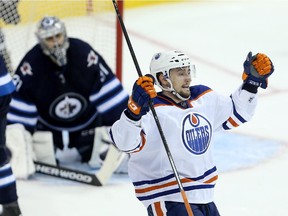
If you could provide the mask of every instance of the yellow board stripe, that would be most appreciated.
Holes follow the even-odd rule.
[[[87,2],[91,1],[93,6],[92,10],[94,13],[98,13],[115,10],[113,6],[112,1],[108,0],[20,0],[18,6],[18,10],[20,14],[21,20],[20,24],[30,23],[37,22],[43,18],[43,16],[48,15],[57,16],[61,18],[66,17],[71,17],[82,16],[87,14]],[[183,0],[145,0],[124,0],[124,8],[129,9],[159,4],[170,3],[179,3],[185,1]],[[0,28],[7,25],[0,19]]]

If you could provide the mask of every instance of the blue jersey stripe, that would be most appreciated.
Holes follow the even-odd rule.
[[[15,86],[12,81],[9,82],[5,84],[0,86],[0,96],[2,96],[10,94],[13,92],[14,92],[15,88]]]

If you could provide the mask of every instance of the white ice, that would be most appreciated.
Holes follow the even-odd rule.
[[[269,80],[269,86],[267,90],[259,89],[259,104],[254,117],[252,121],[225,135],[221,134],[219,148],[216,156],[221,172],[216,186],[215,201],[222,216],[272,216],[288,215],[288,180],[287,167],[288,163],[287,144],[288,132],[286,126],[288,118],[287,112],[288,87],[287,83],[288,45],[288,2],[275,0],[231,1],[226,0],[219,1],[212,0],[181,3],[169,2],[155,6],[150,6],[126,11],[124,20],[141,69],[143,74],[148,73],[150,58],[156,52],[174,49],[183,50],[192,57],[197,69],[197,78],[193,78],[193,84],[201,83],[209,86],[216,90],[225,94],[229,94],[241,84],[242,65],[248,51],[265,53],[271,58],[275,66],[275,72]],[[58,179],[39,176],[28,181],[17,181],[19,200],[24,216],[93,216],[97,215],[106,216],[146,216],[146,210],[139,201],[135,198],[133,188],[126,175],[114,177],[106,187],[96,187],[83,185]],[[124,41],[124,66],[123,83],[129,92],[137,75],[131,56]]]

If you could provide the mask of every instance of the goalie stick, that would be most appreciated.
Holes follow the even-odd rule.
[[[153,105],[153,102],[150,98],[149,103],[149,107],[152,113],[159,132],[164,147],[169,161],[175,177],[177,183],[186,209],[188,214],[188,216],[194,216],[192,210],[192,209],[189,203],[183,186],[178,172],[174,161],[169,147],[161,125],[157,114]],[[120,25],[128,47],[135,66],[137,72],[139,77],[143,76],[142,75],[135,53],[133,48],[128,34],[124,23],[116,2],[116,0],[112,0],[118,20]]]
[[[99,171],[98,170],[95,174],[81,171],[59,166],[56,166],[40,162],[34,161],[36,173],[39,173],[59,178],[95,186],[103,186],[107,184],[111,176],[121,163],[125,157],[125,153],[120,152],[114,145],[110,145],[107,155]]]

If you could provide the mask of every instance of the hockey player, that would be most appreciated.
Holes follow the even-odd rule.
[[[6,119],[7,111],[8,113],[9,103],[11,99],[11,93],[16,89],[11,79],[10,75],[7,71],[3,57],[0,54],[0,203],[3,207],[3,214],[0,213],[1,216],[17,216],[21,214],[21,212],[17,201],[18,199],[16,187],[16,181],[9,162],[10,158],[10,153],[5,144]]]
[[[6,47],[4,39],[4,35],[0,28],[0,203],[2,206],[2,214],[0,211],[0,216],[21,216],[21,211],[18,203],[18,199],[15,176],[12,171],[11,166],[9,162],[10,158],[10,153],[6,145],[5,135],[6,127],[6,116],[8,111],[9,105],[11,98],[11,93],[16,89],[12,81],[6,65],[7,62],[9,64]],[[17,24],[20,19],[17,9],[18,1],[4,1],[0,0],[0,18],[7,24]]]
[[[96,134],[94,129],[103,126],[110,126],[119,118],[121,113],[124,109],[128,100],[128,94],[99,53],[94,50],[90,45],[79,39],[67,37],[65,25],[59,18],[52,16],[46,16],[39,23],[37,27],[36,34],[39,43],[32,48],[24,57],[20,63],[13,78],[16,85],[16,90],[13,95],[7,119],[9,124],[14,125],[20,124],[24,126],[26,131],[32,134],[38,131],[44,131],[44,135],[38,136],[37,140],[45,137],[38,146],[33,146],[38,161],[47,162],[42,160],[47,152],[43,144],[50,140],[54,145],[56,150],[56,156],[65,160],[74,157],[76,161],[78,156],[82,162],[87,162],[92,165],[99,158],[93,154],[94,142],[98,140],[101,134]],[[21,127],[12,128],[12,130],[21,130]],[[25,141],[30,140],[32,140],[25,135]],[[53,140],[51,140],[50,131],[53,135]],[[51,158],[51,163],[56,162]]]
[[[116,121],[111,128],[110,134],[116,146],[121,150],[130,154],[130,159],[128,165],[128,173],[134,185],[137,198],[142,202],[147,209],[149,216],[163,215],[176,216],[183,216],[188,215],[165,150],[152,114],[149,110],[148,101],[153,100],[155,109],[174,160],[190,205],[195,216],[219,216],[219,212],[213,201],[213,193],[215,184],[218,177],[217,170],[213,158],[213,140],[215,132],[234,128],[248,121],[252,118],[257,102],[257,88],[267,88],[267,78],[273,73],[274,69],[272,62],[265,54],[257,54],[253,56],[249,53],[244,64],[243,82],[237,90],[230,96],[224,96],[203,85],[190,86],[191,80],[191,73],[195,70],[188,56],[177,50],[155,54],[151,60],[150,71],[154,78],[156,83],[163,91],[156,94],[152,78],[146,76],[140,77],[135,83],[127,107],[121,116],[120,120]]]

